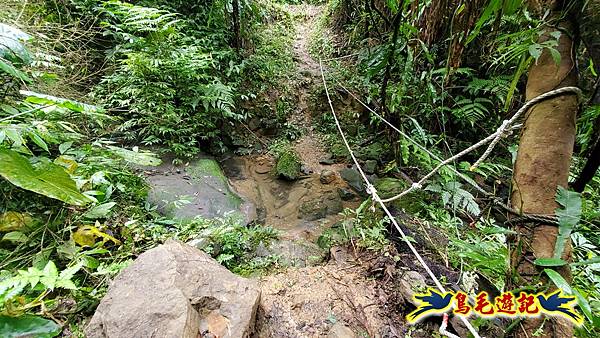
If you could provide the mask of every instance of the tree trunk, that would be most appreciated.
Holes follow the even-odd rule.
[[[558,186],[567,187],[569,171],[575,138],[575,122],[578,104],[575,94],[558,97],[541,102],[528,112],[521,136],[517,158],[514,170],[511,204],[516,209],[524,213],[547,214],[554,214],[556,207],[555,196]],[[512,273],[509,282],[509,289],[529,285],[535,286],[539,281],[541,271],[532,263],[538,258],[549,258],[553,256],[558,230],[557,226],[540,224],[520,224],[515,229],[518,234],[509,241],[510,256]],[[530,68],[526,91],[527,100],[554,89],[577,84],[577,77],[572,36],[563,31],[557,49],[561,55],[560,64],[556,64],[546,49],[537,62]],[[542,333],[539,337],[573,337],[573,328],[570,322],[561,318],[553,317],[544,323]],[[529,337],[542,326],[543,318],[525,320],[515,329],[514,337]],[[567,281],[571,280],[570,270],[567,266],[557,270]],[[567,261],[571,261],[571,245],[568,241],[562,258]],[[568,32],[572,32],[572,23],[563,20],[557,25]],[[546,33],[540,37],[540,42],[547,41],[549,34],[556,29],[548,27]],[[558,15],[555,8],[547,6]]]
[[[589,0],[585,5],[578,23],[582,41],[585,45],[589,55],[593,62],[596,73],[600,73],[600,14],[600,0]],[[575,181],[572,186],[575,191],[582,192],[587,184],[592,180],[600,165],[600,115],[595,119],[595,123],[588,147],[583,153],[587,160],[581,172]],[[600,76],[596,82],[594,93],[590,101],[590,105],[600,105]]]
[[[593,178],[598,170],[600,166],[600,140],[597,139],[595,143],[592,147],[585,165],[584,166],[578,177],[575,181],[572,186],[573,190],[579,192],[583,192],[586,186]],[[600,117],[597,121],[600,122]]]
[[[238,51],[241,46],[240,17],[239,4],[239,0],[232,0],[232,25],[234,35],[233,38],[233,47],[237,49]]]

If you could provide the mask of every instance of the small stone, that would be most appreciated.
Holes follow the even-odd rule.
[[[330,165],[335,163],[335,159],[334,159],[332,154],[331,153],[327,153],[319,162],[321,164],[326,165]]]
[[[260,127],[260,119],[255,117],[248,121],[248,126],[250,130],[255,131],[259,129]]]
[[[308,166],[304,165],[302,165],[300,169],[300,172],[305,175],[312,174],[313,172]]]
[[[337,190],[338,194],[343,201],[349,201],[355,198],[356,195],[351,191],[347,189],[343,188],[338,188]]]
[[[363,180],[358,170],[352,168],[352,169],[345,168],[340,171],[340,176],[356,191],[360,193],[364,193],[365,191]]]
[[[336,178],[336,173],[330,170],[323,170],[320,175],[320,182],[323,184],[329,184],[333,182]]]
[[[352,330],[348,327],[338,322],[338,323],[334,324],[330,330],[327,336],[329,338],[355,338],[356,336]]]
[[[419,273],[415,271],[407,271],[403,273],[402,272],[398,284],[398,288],[401,294],[406,301],[418,307],[418,302],[414,299],[414,294],[426,289],[427,285],[424,277]]]
[[[363,168],[366,174],[374,174],[377,168],[377,164],[378,164],[376,160],[366,160]]]

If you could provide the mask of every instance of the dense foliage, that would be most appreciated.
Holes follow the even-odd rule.
[[[138,167],[160,164],[158,153],[173,153],[176,162],[185,162],[200,153],[268,153],[276,159],[272,174],[291,181],[302,177],[303,166],[293,143],[306,131],[288,119],[299,106],[297,91],[310,88],[313,129],[323,134],[333,161],[350,163],[349,156],[337,133],[321,85],[303,83],[293,52],[294,20],[304,20],[303,15],[281,6],[302,1],[157,0],[127,1],[112,0],[10,1],[0,5],[0,312],[0,334],[26,322],[50,337],[60,334],[81,336],[83,319],[90,316],[106,291],[107,282],[141,253],[170,237],[186,241],[201,233],[208,243],[202,248],[229,269],[245,276],[278,267],[278,257],[256,255],[256,251],[278,236],[268,225],[246,225],[233,218],[179,222],[161,214],[146,201],[147,189]],[[527,70],[546,51],[559,63],[561,54],[556,50],[562,31],[552,31],[543,43],[537,40],[552,19],[532,12],[518,0],[443,1],[449,6],[437,6],[435,1],[386,1],[331,0],[321,4],[324,11],[309,40],[314,60],[323,60],[334,101],[361,164],[375,163],[376,187],[383,197],[394,196],[448,157],[492,133],[522,105]],[[452,268],[488,281],[498,291],[506,291],[510,280],[507,243],[514,233],[492,200],[471,188],[475,182],[503,200],[509,199],[518,141],[517,132],[502,139],[490,158],[475,169],[470,166],[482,154],[482,149],[444,168],[417,192],[391,204],[427,251]],[[573,263],[555,259],[535,262],[543,268],[569,264],[574,274],[571,286],[557,274],[548,273],[550,283],[573,291],[587,322],[576,331],[579,337],[597,337],[600,331],[600,177],[597,173],[580,194],[561,187],[556,196],[560,235],[555,251],[561,253],[570,238],[573,246]],[[367,200],[355,210],[344,209],[342,221],[324,232],[317,242],[323,248],[351,244],[353,248],[391,255],[403,248],[387,218]],[[570,181],[576,180],[597,138],[600,107],[593,99],[599,71],[583,45],[578,52],[583,96]],[[353,99],[354,94],[410,136],[399,136]],[[429,238],[429,231],[449,240],[443,246]],[[492,325],[492,321],[482,321],[478,326]]]

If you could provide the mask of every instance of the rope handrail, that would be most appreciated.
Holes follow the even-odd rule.
[[[398,224],[395,218],[388,209],[382,199],[378,196],[377,191],[367,178],[353,152],[346,138],[340,123],[335,112],[330,96],[323,69],[322,60],[319,60],[321,75],[327,98],[335,123],[345,145],[355,165],[366,185],[367,191],[372,197],[373,201],[378,202],[396,229],[400,234],[402,239],[407,245],[427,273],[441,292],[445,293],[446,291],[442,284],[408,238],[407,236]],[[472,334],[476,338],[480,338],[479,334],[466,318],[461,316],[460,319]]]
[[[443,167],[459,158],[488,143],[490,144],[480,159],[479,159],[471,166],[471,170],[475,169],[491,152],[502,136],[508,131],[516,129],[519,125],[515,126],[511,126],[523,113],[536,104],[551,97],[570,92],[575,93],[579,98],[581,95],[581,90],[576,87],[563,87],[540,95],[529,101],[514,115],[510,119],[503,121],[502,125],[492,134],[473,145],[454,155],[444,160],[442,160],[392,124],[359,99],[344,86],[336,82],[342,88],[368,110],[397,132],[421,149],[440,162],[437,166],[420,180],[414,183],[408,188],[396,195],[382,201],[386,203],[396,200],[406,195],[415,190],[422,188],[423,183],[439,171]],[[458,175],[473,186],[482,193],[488,196],[492,196],[492,194],[486,191],[478,185],[473,184],[472,180],[457,170],[450,166],[453,172]],[[507,206],[511,212],[515,212],[515,210]]]
[[[546,224],[559,224],[555,215],[532,214],[524,213],[511,207],[500,199],[494,196],[494,194],[485,190],[470,178],[452,166],[447,166],[451,171],[485,196],[493,200],[494,204],[498,205],[508,212],[517,215],[524,220],[539,222]],[[437,156],[410,136],[395,126],[374,110],[343,85],[336,80],[337,85],[350,95],[365,108],[394,130],[400,134],[417,147],[439,162],[447,161],[433,170],[438,171],[442,167],[448,164],[454,160],[443,160]],[[550,97],[567,92],[573,92],[580,97],[581,91],[578,87],[564,87],[557,90],[549,92],[540,96],[541,98],[532,103],[533,100],[529,101],[526,108],[530,108],[532,105]],[[507,123],[503,123],[504,128],[500,128],[493,134],[489,137],[496,135],[495,139],[499,139],[503,134],[522,127],[522,123],[511,126]],[[399,194],[403,195],[390,198],[395,200],[420,187],[425,181],[421,180],[415,183],[410,187],[410,191],[404,191]],[[511,120],[511,125],[516,119],[516,118]],[[428,178],[433,176],[429,174]],[[526,111],[523,107],[521,110]]]

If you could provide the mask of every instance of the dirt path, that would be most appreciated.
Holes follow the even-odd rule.
[[[339,214],[345,207],[357,207],[358,197],[353,199],[340,197],[340,190],[350,191],[349,187],[339,176],[338,171],[346,166],[342,163],[323,164],[322,160],[329,156],[324,145],[324,136],[316,130],[309,102],[313,88],[321,83],[319,64],[309,54],[309,41],[322,9],[322,6],[304,5],[288,6],[289,10],[296,19],[296,37],[292,47],[299,76],[293,79],[297,104],[287,121],[301,131],[301,137],[292,145],[300,157],[305,175],[301,180],[288,182],[273,177],[272,172],[275,161],[270,155],[248,156],[231,159],[222,163],[236,191],[257,206],[259,222],[282,230],[281,237],[290,240],[302,240],[315,241],[323,230],[340,220]],[[322,181],[320,176],[323,171],[330,171],[332,180]]]
[[[339,189],[351,190],[338,173],[346,164],[323,164],[319,162],[328,156],[324,143],[324,136],[316,130],[309,102],[313,88],[321,84],[320,65],[309,54],[309,40],[322,10],[322,6],[299,5],[288,7],[292,15],[304,18],[297,21],[297,34],[293,47],[295,60],[300,77],[297,94],[298,105],[288,121],[302,131],[302,137],[293,144],[308,174],[305,178],[295,182],[283,182],[269,175],[274,162],[270,156],[248,157],[235,160],[239,179],[233,178],[232,182],[236,190],[262,207],[265,224],[281,229],[284,241],[303,241],[314,242],[322,231],[340,219],[339,212],[346,207],[356,208],[360,200],[346,201],[340,198]],[[291,267],[274,275],[263,277],[260,281],[262,292],[255,337],[383,337],[399,331],[390,322],[384,304],[387,296],[381,293],[376,281],[367,277],[366,268],[343,248],[334,248],[333,260],[321,266],[307,267]],[[324,170],[334,172],[335,178],[331,182],[323,183],[320,173]]]
[[[296,30],[296,36],[293,47],[294,53],[294,58],[297,63],[298,72],[302,76],[301,81],[302,85],[298,93],[298,106],[289,120],[294,125],[301,128],[303,135],[296,143],[295,148],[305,165],[314,172],[318,172],[331,167],[326,167],[320,164],[318,160],[328,156],[323,146],[324,142],[324,136],[315,131],[313,119],[309,106],[310,90],[321,83],[321,79],[319,63],[310,55],[309,50],[310,39],[317,24],[318,19],[323,9],[323,6],[305,5],[297,5],[295,6],[290,6],[290,12],[298,16],[304,16],[304,20],[297,25]]]

